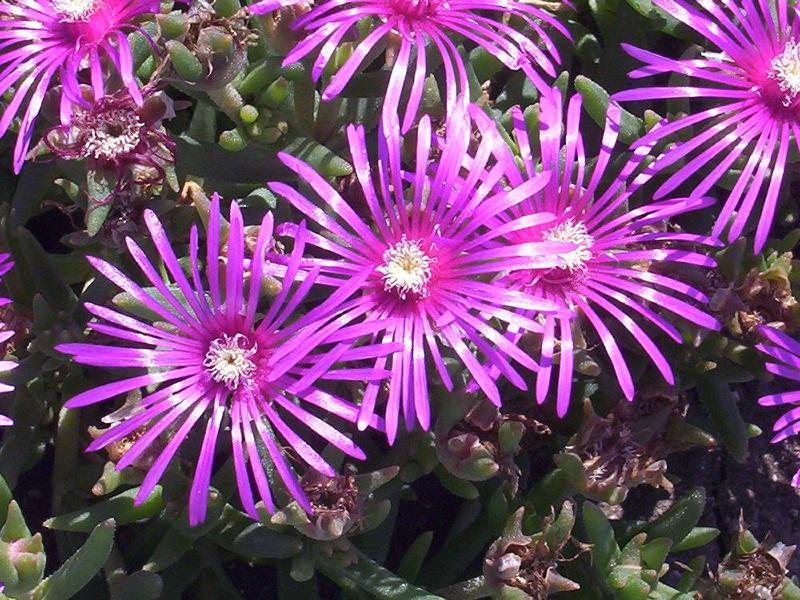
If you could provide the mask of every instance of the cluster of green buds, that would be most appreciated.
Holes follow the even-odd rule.
[[[3,593],[10,598],[24,597],[38,587],[43,579],[46,560],[42,538],[40,533],[32,534],[28,528],[19,506],[14,500],[8,504],[5,523],[0,530],[0,579],[5,587]]]
[[[10,599],[19,600],[39,600],[43,598],[68,599],[78,593],[103,567],[113,546],[115,523],[113,519],[103,520],[90,529],[91,533],[83,546],[76,551],[73,557],[48,577],[44,576],[47,559],[41,534],[30,532],[18,503],[11,498],[11,493],[4,479],[0,478],[0,520],[4,524],[0,528],[0,600]]]
[[[790,333],[800,329],[800,307],[791,284],[797,277],[792,249],[800,232],[795,232],[780,242],[768,253],[756,256],[748,253],[744,240],[740,240],[719,253],[718,258],[719,268],[710,277],[710,308],[717,313],[731,336],[753,341],[755,329],[760,325],[769,325]]]
[[[529,535],[523,533],[525,509],[521,508],[511,516],[501,537],[492,544],[484,560],[483,572],[486,590],[495,598],[510,600],[544,599],[553,594],[578,590],[581,586],[558,572],[559,565],[567,560],[564,555],[564,549],[570,541],[575,521],[574,508],[572,502],[565,502],[556,518],[554,514],[542,520],[536,533]]]
[[[737,599],[741,598],[793,600],[800,600],[800,588],[788,575],[787,567],[797,546],[787,546],[783,543],[767,540],[760,542],[746,529],[740,518],[739,530],[733,550],[724,559],[719,566],[716,574],[708,581],[701,582],[701,598]]]
[[[672,484],[666,476],[668,454],[698,445],[713,445],[713,438],[684,420],[685,409],[677,399],[666,396],[654,396],[632,404],[621,403],[604,418],[596,414],[590,401],[585,399],[583,419],[580,427],[563,452],[553,457],[560,470],[564,472],[574,489],[589,498],[613,504],[622,504],[631,488],[643,484],[672,491]]]
[[[228,2],[216,2],[213,6],[205,0],[192,3],[188,12],[175,11],[157,17],[160,35],[165,42],[175,74],[191,89],[206,91],[223,88],[239,75],[246,64],[248,47],[256,41],[254,34],[249,28],[247,14],[240,10],[229,12]]]
[[[309,579],[313,576],[318,560],[344,568],[358,560],[357,551],[349,540],[350,536],[366,533],[378,527],[388,515],[391,509],[391,500],[379,496],[378,490],[397,476],[400,468],[394,466],[367,473],[358,474],[351,468],[346,467],[342,474],[331,477],[310,470],[301,480],[301,485],[313,509],[313,514],[309,515],[295,500],[270,517],[270,525],[282,531],[290,527],[300,533],[306,540],[302,552],[292,559],[291,576],[300,582]]]
[[[250,16],[237,0],[216,1],[213,6],[204,0],[193,4],[188,13],[176,12],[159,16],[158,23],[175,74],[188,94],[206,96],[238,126],[220,133],[219,142],[225,150],[236,151],[243,149],[251,139],[267,145],[277,142],[288,133],[289,126],[285,117],[275,112],[290,95],[290,83],[282,74],[281,58],[273,55],[267,48],[258,46],[259,38],[254,30],[250,28]],[[249,68],[248,50],[254,66]]]
[[[518,486],[519,470],[514,459],[521,449],[521,443],[526,433],[530,432],[537,436],[543,436],[551,433],[547,426],[523,415],[500,413],[497,407],[484,398],[463,394],[443,407],[435,427],[436,453],[440,462],[449,473],[460,479],[468,481],[484,481],[499,475],[506,479],[515,493]]]

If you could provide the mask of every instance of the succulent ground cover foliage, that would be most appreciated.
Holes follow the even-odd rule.
[[[800,13],[790,0],[333,0],[304,1],[0,0],[0,599],[359,598],[800,599],[796,546],[800,535],[800,313],[797,264],[800,139]]]

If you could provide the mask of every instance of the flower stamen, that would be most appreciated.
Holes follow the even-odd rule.
[[[568,219],[544,233],[543,236],[544,241],[553,242],[563,242],[575,244],[577,248],[562,256],[566,264],[565,267],[572,272],[586,270],[586,264],[593,256],[591,249],[595,241],[593,237],[589,234],[586,225],[580,221],[576,222],[572,219]]]
[[[115,109],[96,113],[84,112],[73,121],[73,133],[78,136],[83,136],[81,151],[84,158],[92,158],[99,160],[113,161],[122,155],[132,152],[141,142],[144,124],[135,112],[122,109]]]
[[[782,52],[774,57],[771,62],[768,77],[772,79],[776,80],[779,88],[784,95],[782,102],[784,107],[789,107],[800,92],[800,45],[792,38],[786,44]]]
[[[428,284],[432,275],[432,264],[436,261],[423,250],[421,240],[409,241],[404,235],[401,241],[390,247],[383,254],[383,264],[377,268],[383,279],[385,292],[395,292],[401,299],[405,299],[410,292],[418,297],[426,297],[428,293]]]
[[[203,364],[211,378],[216,382],[224,384],[229,390],[234,391],[246,380],[250,379],[256,371],[256,366],[252,359],[259,349],[256,343],[251,345],[249,339],[240,332],[232,336],[225,334],[213,340],[210,345],[204,359]]]
[[[61,22],[75,22],[87,20],[96,11],[100,4],[100,0],[51,0],[51,4],[53,8],[61,17]]]

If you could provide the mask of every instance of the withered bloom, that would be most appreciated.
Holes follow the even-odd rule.
[[[313,510],[311,514],[304,510],[297,502],[293,502],[272,516],[271,521],[276,524],[292,526],[308,538],[320,541],[334,541],[348,534],[363,533],[377,526],[387,515],[390,509],[390,500],[377,500],[372,496],[374,491],[388,482],[398,474],[400,468],[393,466],[369,473],[357,474],[352,470],[343,469],[343,473],[329,476],[310,469],[301,479],[300,484]]]
[[[620,504],[625,499],[630,489],[645,484],[671,491],[672,485],[666,476],[667,463],[664,459],[670,453],[687,446],[682,440],[677,440],[670,429],[674,414],[674,407],[667,404],[661,406],[653,405],[651,411],[631,410],[623,404],[615,411],[605,417],[600,417],[594,411],[588,398],[584,404],[584,418],[580,428],[562,454],[556,456],[555,461],[563,469],[574,476],[573,484],[587,497],[613,504]]]
[[[140,107],[128,93],[119,93],[105,96],[88,106],[77,109],[70,122],[51,128],[43,139],[52,152],[60,158],[68,160],[87,160],[92,168],[116,176],[116,189],[122,189],[129,184],[152,185],[161,183],[167,175],[166,169],[175,163],[174,143],[161,124],[162,120],[170,116],[171,107],[165,95],[145,90],[144,102]]]
[[[468,397],[462,402],[451,402],[452,407],[441,414],[436,424],[436,455],[446,469],[458,477],[470,481],[484,481],[499,474],[509,482],[512,492],[516,492],[519,482],[520,470],[514,459],[520,450],[523,437],[529,432],[542,436],[550,433],[550,429],[545,425],[531,418],[511,413],[501,413],[498,408],[484,398],[477,400],[473,397]]]
[[[558,517],[553,516],[544,520],[540,531],[529,536],[522,533],[523,507],[516,511],[507,524],[503,536],[493,543],[484,560],[483,572],[487,587],[494,592],[494,597],[529,598],[535,600],[543,600],[554,593],[580,590],[579,584],[557,573],[559,563],[568,560],[562,552],[570,539],[572,529],[575,523],[573,507],[570,502],[565,502]],[[516,592],[508,592],[503,588],[513,588]]]
[[[744,526],[743,517],[740,516],[739,530],[733,551],[724,558],[717,571],[705,585],[701,585],[701,599],[761,599],[796,598],[800,590],[788,576],[787,568],[796,548],[768,538],[760,543]]]

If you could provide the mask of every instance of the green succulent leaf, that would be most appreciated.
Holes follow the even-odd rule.
[[[107,519],[97,524],[82,547],[74,554],[51,576],[42,583],[43,600],[67,600],[79,592],[102,568],[105,563],[112,548],[116,524],[114,519]]]
[[[131,489],[84,509],[51,518],[45,521],[45,527],[61,531],[86,532],[90,531],[100,523],[113,518],[118,525],[124,525],[152,517],[163,511],[162,490],[160,486],[156,486],[148,497],[138,505],[134,504],[134,500],[140,488]]]
[[[587,77],[580,75],[575,79],[575,87],[582,97],[586,110],[595,122],[601,127],[605,125],[607,113],[610,101],[610,96],[602,87]],[[619,138],[623,143],[630,144],[637,140],[642,134],[644,130],[644,124],[642,120],[625,110],[621,108]]]

